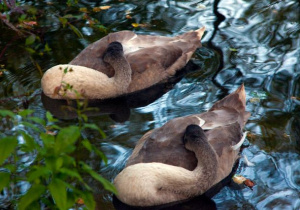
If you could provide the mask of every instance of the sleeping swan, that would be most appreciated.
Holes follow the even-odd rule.
[[[201,39],[205,30],[204,27],[197,30],[188,32],[184,34],[174,37],[139,35],[129,31],[124,31],[112,33],[105,37],[90,45],[86,48],[68,64],[64,64],[55,66],[46,71],[42,78],[41,83],[44,94],[53,99],[103,99],[112,98],[129,93],[135,92],[149,87],[160,82],[164,82],[187,64],[195,50],[201,46]]]
[[[215,103],[211,109],[204,113],[187,116],[173,119],[161,127],[148,132],[139,140],[123,171],[118,174],[114,180],[114,183],[118,192],[117,196],[122,202],[132,206],[154,206],[187,199],[202,194],[229,175],[238,157],[239,150],[246,137],[242,130],[250,115],[245,110],[245,92],[244,87],[242,84],[237,90],[221,100]]]

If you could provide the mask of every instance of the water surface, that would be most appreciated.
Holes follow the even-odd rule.
[[[173,118],[206,111],[212,104],[237,88],[241,83],[245,84],[247,96],[247,110],[251,112],[251,116],[245,128],[250,134],[247,140],[248,147],[242,151],[255,166],[247,167],[242,159],[236,173],[253,180],[256,184],[252,190],[248,188],[237,189],[231,186],[224,187],[218,194],[213,197],[213,201],[218,209],[300,209],[300,49],[300,22],[298,1],[274,1],[270,0],[258,1],[244,0],[214,1],[105,1],[101,4],[113,6],[108,10],[99,13],[94,16],[112,32],[122,30],[131,30],[141,34],[172,36],[204,26],[207,31],[203,39],[203,47],[196,52],[192,60],[203,69],[188,74],[168,92],[146,106],[131,109],[129,118],[125,122],[119,123],[112,120],[107,114],[90,117],[90,121],[99,125],[108,136],[105,140],[88,133],[95,144],[105,152],[109,160],[108,166],[104,166],[99,160],[88,157],[81,157],[110,180],[122,169],[136,142],[142,135],[151,129],[159,127]],[[23,105],[24,100],[28,101],[29,108],[36,110],[36,115],[44,118],[46,110],[43,105],[40,96],[40,74],[28,59],[24,59],[24,50],[18,48],[17,43],[12,43],[0,61],[9,71],[1,78],[0,99],[0,108],[15,109]],[[101,38],[105,33],[94,29],[86,25],[78,25],[84,37],[80,39],[71,31],[59,30],[55,23],[49,22],[50,29],[44,34],[52,49],[52,53],[36,59],[44,71],[51,66],[61,63],[66,63],[73,59],[88,44]],[[110,195],[103,193],[99,190],[98,202],[102,209],[114,209]],[[84,1],[84,5],[89,7],[100,6],[92,1]],[[71,119],[60,122],[64,124],[73,124],[77,121]],[[132,23],[144,24],[144,27],[133,28]],[[129,14],[133,19],[127,19],[125,14]]]

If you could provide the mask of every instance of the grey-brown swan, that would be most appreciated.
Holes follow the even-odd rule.
[[[84,98],[91,99],[101,99],[112,98],[129,93],[135,92],[146,88],[163,81],[174,75],[177,71],[183,68],[187,63],[196,49],[201,46],[201,39],[205,30],[204,27],[197,30],[188,32],[178,36],[172,37],[142,35],[138,35],[130,31],[122,31],[110,34],[87,47],[68,64],[64,64],[55,66],[46,71],[43,76],[41,81],[42,89],[46,96],[55,99],[80,99]]]
[[[242,84],[237,90],[214,104],[211,109],[204,113],[181,117],[171,120],[161,127],[148,132],[139,140],[124,169],[113,179],[118,192],[117,197],[123,202],[132,206],[152,206],[159,205],[176,201],[185,200],[203,193],[229,175],[233,166],[238,158],[239,149],[245,139],[246,133],[243,134],[242,130],[250,115],[245,109],[246,98],[244,87]]]

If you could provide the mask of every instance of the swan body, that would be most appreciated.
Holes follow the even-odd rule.
[[[117,197],[123,202],[132,206],[153,206],[187,199],[202,194],[229,175],[233,166],[238,158],[239,149],[245,139],[242,130],[250,114],[245,111],[245,92],[243,84],[237,90],[213,105],[211,109],[204,113],[177,118],[171,120],[161,127],[148,132],[139,140],[128,161],[125,169],[116,176],[114,183],[117,189],[118,193]],[[199,127],[200,137],[190,133],[189,128],[191,125]],[[190,135],[189,142],[185,140],[187,135]],[[195,139],[201,140],[195,143]]]
[[[138,35],[130,31],[124,31],[112,33],[93,43],[87,47],[68,64],[69,68],[75,69],[74,73],[67,74],[63,71],[58,71],[66,65],[58,65],[53,67],[46,71],[41,81],[43,92],[47,96],[54,99],[74,99],[78,98],[97,99],[103,99],[112,98],[129,93],[135,92],[149,87],[153,85],[166,80],[187,64],[195,50],[201,46],[201,39],[205,30],[204,27],[197,30],[188,32],[175,37],[170,37],[143,35]],[[121,49],[118,45],[116,50],[110,46],[113,43],[121,43]],[[64,91],[66,84],[70,87],[73,87],[71,91]],[[105,59],[109,53],[110,59]],[[116,51],[118,56],[113,56]],[[73,93],[76,92],[81,94]]]

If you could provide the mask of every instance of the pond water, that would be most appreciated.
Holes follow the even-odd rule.
[[[195,53],[192,61],[202,69],[187,74],[169,91],[149,104],[141,107],[132,104],[130,112],[126,108],[127,115],[121,119],[122,123],[116,122],[107,114],[94,114],[88,120],[99,125],[108,136],[105,140],[88,133],[96,146],[105,151],[109,161],[108,166],[104,166],[100,161],[82,154],[82,158],[110,180],[122,169],[136,142],[147,131],[161,126],[169,120],[173,118],[206,111],[212,104],[237,88],[241,83],[245,84],[247,96],[247,111],[251,112],[251,116],[245,128],[249,133],[247,140],[248,147],[242,151],[255,166],[247,167],[242,160],[236,172],[254,181],[256,185],[252,189],[246,188],[237,189],[228,185],[212,198],[213,204],[219,209],[300,209],[300,45],[300,14],[298,1],[283,0],[279,1],[271,0],[256,1],[252,0],[194,1],[135,1],[102,1],[101,5],[111,5],[110,9],[98,13],[95,17],[112,32],[123,30],[131,30],[141,34],[172,36],[204,26],[207,28],[202,42],[204,46]],[[46,111],[41,99],[40,79],[41,75],[25,54],[24,49],[18,48],[18,43],[11,42],[0,61],[9,71],[1,77],[0,100],[0,108],[13,109],[23,106],[25,98],[29,108],[36,111],[35,115],[45,118]],[[49,27],[43,35],[52,49],[52,53],[36,59],[43,71],[56,64],[69,62],[86,46],[104,36],[104,32],[98,31],[86,25],[76,25],[85,37],[79,39],[73,31],[59,30],[55,23],[48,22]],[[114,209],[110,195],[99,192],[98,202],[102,209]],[[99,6],[97,1],[85,1],[81,4],[90,7]],[[77,123],[74,119],[60,121],[61,125]],[[134,28],[131,23],[144,24]],[[194,207],[186,207],[186,209],[199,209]],[[128,13],[132,18],[125,18]],[[117,112],[124,113],[123,109]]]

